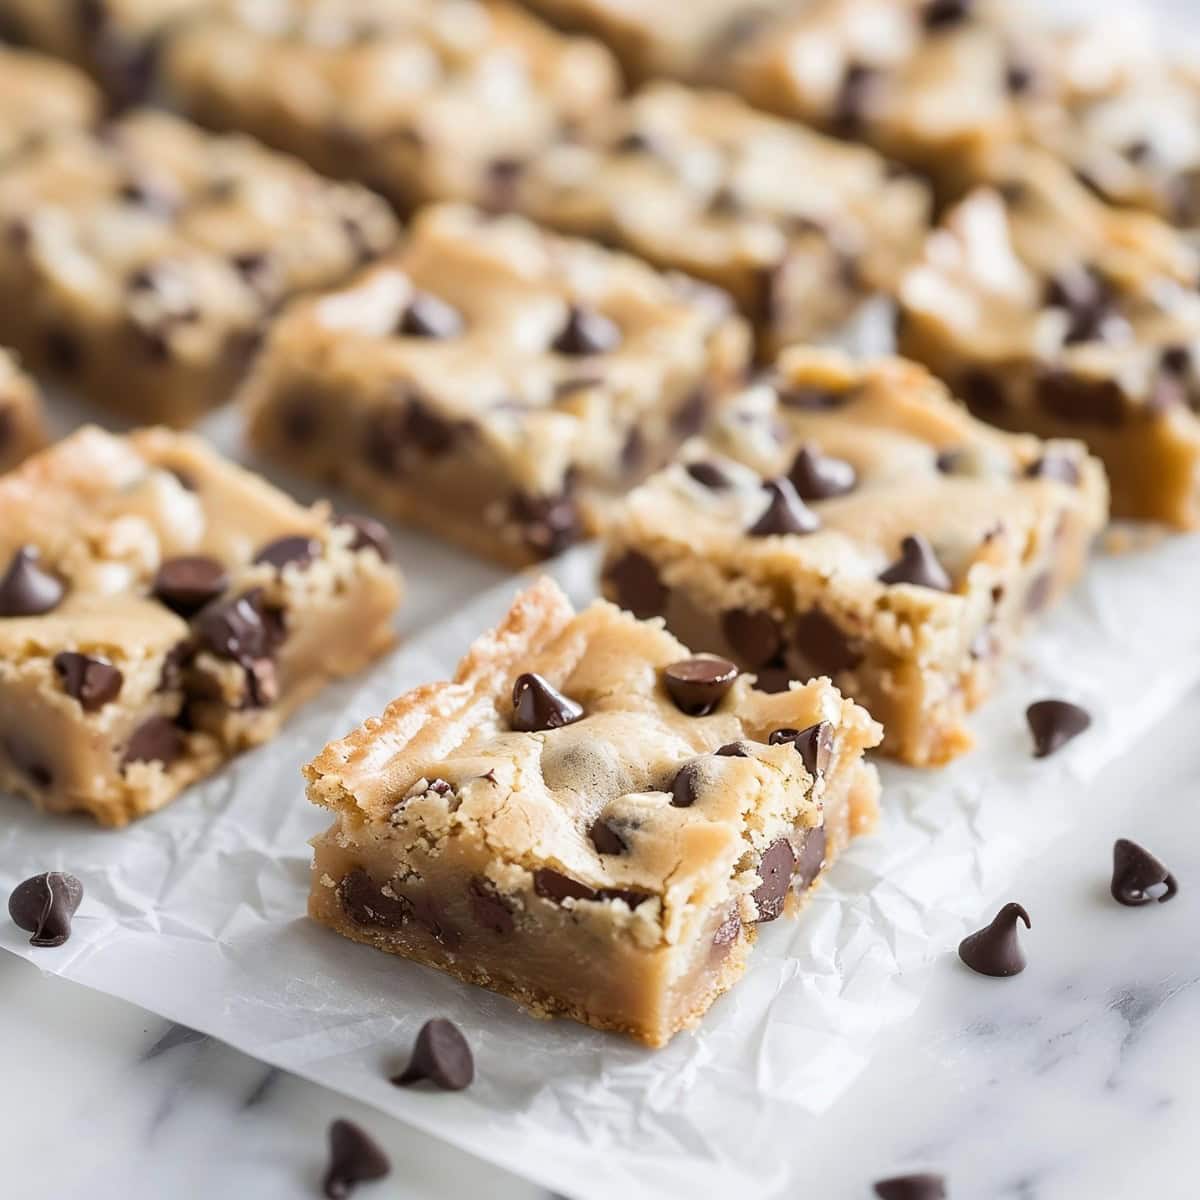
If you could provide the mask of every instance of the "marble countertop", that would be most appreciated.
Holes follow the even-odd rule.
[[[1193,1131],[1200,1121],[1200,964],[1195,948],[1200,911],[1200,695],[1196,692],[1096,785],[1080,789],[1078,830],[1046,855],[1030,861],[1008,894],[1032,915],[1027,972],[1008,981],[975,977],[949,953],[933,968],[927,996],[914,1018],[885,1035],[864,1075],[820,1122],[811,1151],[812,1196],[824,1200],[867,1200],[872,1179],[916,1164],[946,1171],[953,1200],[1106,1200],[1120,1196],[1176,1200],[1195,1197]],[[490,1200],[545,1200],[545,1192],[330,1091],[281,1073],[193,1032],[0,955],[1,1149],[6,1150],[5,1200],[156,1200],[225,1196],[263,1200],[318,1196],[328,1122],[346,1115],[374,1133],[393,1158],[393,1176],[358,1192],[364,1199],[486,1197]],[[1111,846],[1116,836],[1133,837],[1163,857],[1181,880],[1181,892],[1170,904],[1122,909],[1107,894]]]

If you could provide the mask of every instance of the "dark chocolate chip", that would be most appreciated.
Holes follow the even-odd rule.
[[[583,536],[583,521],[578,504],[568,489],[556,495],[532,496],[520,493],[511,498],[508,517],[519,527],[524,543],[538,559],[554,557],[574,544]]]
[[[564,325],[552,344],[552,349],[557,353],[569,356],[584,356],[607,353],[616,349],[621,343],[621,332],[618,325],[601,312],[573,304],[569,309]]]
[[[550,868],[538,868],[533,873],[535,894],[556,904],[568,899],[593,901],[622,900],[633,909],[648,898],[647,894],[631,890],[613,888],[593,889]]]
[[[72,376],[78,373],[82,366],[84,354],[82,346],[76,335],[66,329],[51,327],[45,333],[44,350],[47,363],[51,370],[61,375]]]
[[[384,1178],[390,1173],[391,1165],[387,1156],[375,1141],[359,1126],[345,1119],[338,1119],[331,1123],[329,1130],[329,1164],[324,1177],[323,1189],[326,1200],[343,1200],[361,1183]]]
[[[507,210],[514,206],[518,184],[526,169],[526,165],[520,158],[502,157],[493,160],[487,164],[486,172],[487,180],[487,207],[493,212]]]
[[[783,644],[783,632],[777,620],[768,612],[739,608],[726,611],[721,617],[721,628],[725,638],[734,651],[751,670],[765,665],[775,658]]]
[[[862,655],[855,647],[846,633],[830,618],[818,608],[796,617],[790,626],[789,635],[792,648],[805,670],[798,672],[807,676],[824,674],[833,676],[842,671],[854,669],[862,660]]]
[[[479,925],[499,935],[505,935],[512,932],[515,924],[512,911],[507,903],[493,889],[487,881],[475,877],[471,882],[468,895],[473,917]]]
[[[1162,903],[1172,899],[1178,892],[1177,880],[1161,861],[1141,846],[1127,839],[1121,838],[1114,843],[1111,894],[1116,901],[1126,906],[1141,906],[1155,901]]]
[[[592,825],[589,831],[589,837],[598,853],[604,855],[617,855],[624,854],[628,848],[627,844],[615,829],[608,823],[602,819],[597,819]]]
[[[613,150],[619,154],[653,154],[657,152],[655,147],[650,137],[639,130],[633,130],[621,136],[613,145]]]
[[[738,676],[738,668],[726,659],[715,656],[698,656],[671,664],[663,670],[664,683],[668,693],[680,711],[692,716],[704,716],[711,712],[725,696]]]
[[[276,539],[264,546],[258,551],[253,560],[254,564],[266,564],[280,570],[289,565],[304,567],[310,564],[321,552],[320,542],[306,535],[291,535]]]
[[[71,932],[71,920],[78,908],[83,896],[83,887],[79,879],[68,873],[52,871],[26,879],[13,890],[9,898],[8,909],[11,918],[18,927],[31,933],[30,944],[36,947],[58,947],[68,940]]]
[[[613,588],[617,604],[642,620],[662,613],[667,603],[668,590],[661,580],[655,565],[649,558],[635,550],[629,550],[606,567],[604,575]]]
[[[399,895],[390,896],[384,893],[363,868],[357,867],[343,877],[337,887],[338,898],[349,917],[358,925],[396,930],[413,918],[413,905],[406,897]]]
[[[849,63],[846,68],[831,112],[831,125],[834,132],[847,138],[861,131],[873,102],[875,92],[880,79],[880,73],[874,68],[862,63]]]
[[[1114,316],[1112,292],[1107,282],[1088,266],[1058,272],[1047,283],[1044,295],[1044,304],[1065,310],[1068,316],[1068,327],[1064,339],[1067,345],[1103,338]]]
[[[18,740],[13,735],[3,739],[3,750],[16,768],[20,771],[35,785],[42,788],[49,788],[54,783],[54,772],[42,759],[41,754],[37,747],[23,740]]]
[[[354,551],[374,549],[384,563],[392,561],[393,551],[390,534],[382,523],[368,516],[360,514],[345,514],[338,517],[336,522],[338,526],[348,528],[353,531],[353,536],[349,544],[350,549]]]
[[[1011,902],[1004,905],[989,925],[963,939],[958,948],[958,956],[969,968],[978,973],[995,977],[1008,977],[1020,973],[1027,964],[1017,931],[1017,921],[1023,921],[1027,928],[1032,928],[1029,916],[1021,905]]]
[[[702,775],[698,764],[693,761],[683,765],[676,774],[671,785],[671,805],[675,807],[691,807],[697,800]]]
[[[746,758],[751,756],[745,742],[738,741],[725,744],[719,748],[714,752],[716,756],[723,757],[737,757]]]
[[[1037,79],[1037,75],[1033,67],[1028,63],[1013,59],[1007,65],[1005,71],[1005,86],[1008,92],[1014,96],[1025,95],[1031,91]]]
[[[170,767],[184,751],[184,736],[176,723],[168,717],[159,715],[147,719],[131,734],[121,759],[121,767],[125,768],[135,762],[160,762],[165,767]]]
[[[929,1173],[919,1173],[888,1178],[874,1183],[875,1195],[882,1200],[945,1200],[946,1191],[944,1178],[940,1175]]]
[[[39,552],[35,547],[27,545],[19,548],[14,554],[4,575],[0,580],[0,617],[25,617],[39,615],[53,610],[61,603],[66,590],[62,581],[39,565]]]
[[[814,447],[802,446],[796,455],[788,473],[788,478],[802,500],[824,500],[845,494],[853,490],[857,483],[857,473],[852,465],[844,460],[820,454]]]
[[[764,851],[757,870],[762,882],[753,894],[758,910],[758,924],[773,921],[783,913],[787,896],[791,886],[795,860],[793,849],[787,838],[779,838]]]
[[[107,660],[72,651],[62,651],[54,657],[53,664],[66,694],[79,701],[85,712],[95,712],[118,696],[123,684],[123,673]]]
[[[210,605],[196,617],[194,626],[200,645],[217,656],[244,664],[251,661],[269,657],[282,638],[277,618],[264,608],[261,592],[257,590]]]
[[[1160,364],[1163,370],[1176,375],[1186,375],[1191,368],[1193,360],[1191,351],[1188,346],[1180,344],[1165,346],[1160,354]]]
[[[1003,383],[992,374],[981,370],[970,370],[962,376],[957,390],[969,411],[974,415],[985,419],[997,416],[1006,406],[1006,398]]]
[[[691,477],[703,486],[712,490],[721,490],[729,486],[730,480],[721,468],[712,462],[702,460],[687,464],[685,469]]]
[[[924,8],[922,17],[925,28],[931,31],[939,31],[961,24],[970,16],[973,5],[972,0],[928,0]]]
[[[182,556],[165,560],[158,569],[152,587],[152,594],[167,607],[181,616],[190,617],[223,593],[229,585],[229,576],[223,565],[215,559],[205,556]]]
[[[1034,740],[1034,756],[1040,758],[1049,756],[1087,729],[1091,723],[1090,713],[1077,705],[1063,700],[1047,699],[1032,703],[1026,710],[1026,718]]]
[[[807,830],[804,834],[802,845],[793,870],[794,886],[801,890],[810,888],[826,865],[827,837],[825,827],[821,825]]]
[[[464,325],[462,317],[458,310],[440,298],[432,294],[418,291],[413,293],[399,323],[398,332],[406,336],[434,339],[446,339],[458,336],[462,332]]]
[[[768,741],[772,745],[791,742],[800,754],[807,771],[814,779],[827,770],[833,749],[834,727],[830,722],[821,722],[800,730],[790,728],[778,729],[770,733]]]
[[[557,690],[543,677],[536,673],[522,673],[514,682],[512,693],[513,712],[512,727],[515,731],[532,732],[561,728],[580,720],[584,715],[583,707]]]
[[[680,438],[687,438],[702,431],[711,401],[709,391],[702,386],[694,389],[686,395],[683,401],[671,416],[671,428],[673,433]]]
[[[1042,478],[1051,479],[1074,486],[1079,484],[1081,476],[1077,462],[1063,454],[1049,451],[1027,467],[1024,475],[1029,478]]]
[[[426,1022],[418,1033],[409,1066],[391,1081],[398,1086],[408,1086],[421,1081],[428,1081],[443,1090],[458,1091],[467,1088],[474,1080],[474,1063],[469,1044],[457,1026],[447,1019],[436,1018]]]
[[[784,407],[805,411],[819,412],[836,410],[844,406],[849,402],[851,394],[847,392],[841,392],[802,386],[780,387],[776,389],[779,403]]]
[[[922,535],[916,534],[905,537],[902,542],[900,558],[879,575],[879,581],[887,585],[908,584],[945,592],[951,591],[953,586],[950,577],[938,560],[932,547]]]
[[[765,482],[763,486],[769,497],[765,510],[747,530],[748,536],[759,537],[814,533],[821,527],[820,518],[801,500],[791,482],[786,477]]]

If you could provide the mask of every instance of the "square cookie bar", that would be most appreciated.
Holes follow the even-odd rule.
[[[40,395],[33,381],[20,370],[14,357],[0,347],[0,472],[7,471],[44,444],[46,439]]]
[[[100,96],[87,78],[70,67],[41,55],[0,45],[0,164],[50,130],[61,128],[81,128],[96,122],[100,112]]]
[[[360,518],[334,522],[324,504],[305,509],[269,485],[219,457],[196,438],[155,428],[119,438],[88,426],[0,478],[0,791],[20,793],[48,812],[82,811],[113,827],[159,808],[232,755],[271,739],[291,712],[333,679],[358,671],[391,645],[399,587],[381,528]]]
[[[748,332],[723,295],[683,277],[664,276],[638,261],[583,242],[554,236],[515,216],[491,217],[465,206],[445,205],[421,212],[403,249],[344,288],[294,305],[275,326],[243,393],[254,446],[304,474],[346,486],[368,505],[393,517],[425,527],[482,555],[518,565],[555,555],[583,535],[600,494],[622,488],[660,463],[699,422],[714,396],[743,374],[750,354]]]
[[[275,308],[296,292],[335,283],[394,241],[396,222],[385,202],[357,185],[329,182],[294,160],[239,137],[216,137],[166,114],[142,110],[94,132],[74,131],[51,134],[0,171],[0,288],[23,301],[0,306],[0,339],[15,347],[33,368],[46,372],[103,406],[140,420],[184,426],[229,397]]]
[[[473,644],[451,682],[433,683],[402,696],[348,737],[332,744],[305,768],[309,797],[336,815],[330,830],[316,838],[309,915],[344,935],[510,996],[539,1016],[565,1016],[657,1046],[697,1020],[740,977],[759,925],[796,911],[821,873],[851,837],[870,828],[876,812],[878,776],[861,756],[879,740],[879,726],[824,679],[773,696],[753,689],[729,661],[694,656],[656,622],[641,622],[601,601],[577,615],[557,587],[545,578],[520,595],[502,625]]]
[[[1059,163],[1038,153],[998,155],[991,166],[995,185],[969,194],[930,238],[923,261],[908,274],[901,289],[901,350],[941,375],[977,415],[1011,430],[1083,438],[1106,465],[1117,516],[1161,520],[1183,528],[1200,525],[1200,296],[1200,255],[1180,234],[1151,215],[1108,207]]]
[[[288,0],[284,3],[225,3],[206,18],[180,28],[165,45],[160,65],[163,88],[175,105],[213,127],[245,130],[331,174],[366,181],[406,210],[430,199],[502,204],[516,171],[564,133],[578,133],[615,98],[618,82],[615,63],[600,45],[557,33],[514,5],[493,0]]]
[[[781,356],[772,378],[748,389],[721,410],[707,438],[689,441],[676,462],[632,493],[605,530],[604,592],[640,617],[664,616],[669,629],[689,644],[730,657],[756,675],[756,687],[772,692],[815,675],[827,675],[885,725],[884,750],[915,765],[942,764],[971,746],[965,714],[983,698],[1030,616],[1051,604],[1077,577],[1107,513],[1104,473],[1077,442],[1051,443],[1000,433],[974,420],[921,367],[896,359],[857,364],[838,353],[796,349]]]
[[[603,128],[588,139],[565,142],[530,165],[514,182],[514,207],[552,226],[626,249],[662,267],[678,269],[724,288],[754,324],[768,356],[787,344],[830,336],[845,328],[867,298],[882,292],[894,293],[901,271],[916,256],[928,226],[930,198],[926,185],[910,174],[897,173],[879,154],[865,147],[853,147],[754,110],[732,95],[664,83],[649,86],[610,114]]]

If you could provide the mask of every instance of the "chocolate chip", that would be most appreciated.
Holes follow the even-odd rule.
[[[1025,95],[1031,91],[1037,79],[1036,73],[1032,66],[1028,63],[1017,60],[1011,60],[1006,66],[1004,79],[1007,91],[1014,96]]]
[[[486,166],[487,186],[487,207],[494,212],[512,208],[515,204],[517,187],[526,169],[526,165],[521,159],[501,157],[493,160]]]
[[[209,606],[199,614],[193,625],[200,645],[218,657],[245,664],[269,656],[277,646],[281,635],[277,622],[265,609],[261,592],[256,589],[250,592]]]
[[[751,670],[765,665],[775,658],[783,644],[783,631],[774,617],[768,612],[739,608],[726,611],[721,617],[721,626],[724,637],[735,652]]]
[[[901,542],[901,557],[880,574],[879,581],[887,585],[908,584],[945,592],[951,591],[953,586],[951,579],[937,558],[932,546],[921,534],[906,536]]]
[[[973,415],[983,418],[994,417],[1006,408],[1006,399],[1004,386],[996,377],[982,370],[970,370],[961,377],[957,390],[968,410]]]
[[[215,559],[205,556],[182,556],[165,560],[159,567],[152,585],[152,594],[167,607],[181,616],[190,617],[223,593],[229,585],[229,576],[223,565]]]
[[[642,620],[662,614],[668,598],[668,589],[661,581],[655,564],[646,556],[635,550],[629,550],[606,567],[605,576],[615,594],[617,604]]]
[[[443,1090],[456,1091],[465,1089],[472,1083],[474,1076],[473,1057],[467,1040],[457,1026],[447,1019],[436,1018],[426,1022],[418,1034],[409,1065],[402,1073],[394,1077],[391,1082],[398,1086],[408,1086],[421,1081],[428,1081]]]
[[[1069,702],[1053,699],[1047,699],[1031,704],[1026,711],[1026,718],[1034,740],[1034,756],[1040,758],[1049,756],[1087,729],[1091,723],[1090,714],[1082,708]]]
[[[754,537],[778,536],[796,534],[811,534],[821,527],[820,518],[801,500],[791,482],[786,477],[765,482],[763,486],[769,497],[768,503],[762,514],[747,530],[748,535]]]
[[[330,1200],[343,1200],[361,1183],[384,1178],[390,1173],[391,1165],[387,1156],[375,1141],[359,1126],[345,1119],[338,1119],[331,1123],[329,1130],[330,1159],[323,1183],[324,1195]]]
[[[160,762],[167,769],[182,755],[184,748],[184,737],[176,723],[168,717],[158,715],[148,719],[135,729],[127,744],[120,763],[122,769],[136,762]]]
[[[523,541],[532,553],[540,559],[553,557],[564,551],[579,540],[584,532],[583,521],[578,504],[570,492],[566,490],[556,495],[533,496],[524,494],[513,495],[509,505],[509,519],[519,527]]]
[[[1183,375],[1188,373],[1192,365],[1192,353],[1188,346],[1180,344],[1165,346],[1160,354],[1160,365],[1164,371],[1177,375]]]
[[[784,407],[813,412],[831,411],[844,407],[849,401],[851,393],[834,391],[805,386],[785,387],[776,388],[779,402]]]
[[[391,538],[386,527],[380,522],[368,516],[357,514],[347,514],[337,517],[336,524],[340,527],[348,528],[354,532],[349,545],[350,550],[358,552],[367,549],[374,549],[384,563],[391,562],[393,557]]]
[[[321,546],[318,541],[306,535],[290,535],[274,540],[261,548],[253,559],[254,564],[266,564],[280,570],[289,565],[300,567],[308,566],[321,552]]]
[[[1141,906],[1155,901],[1162,903],[1172,899],[1179,891],[1176,878],[1161,861],[1141,846],[1127,839],[1121,838],[1114,843],[1111,894],[1118,903],[1127,906]]]
[[[920,1173],[893,1177],[876,1182],[874,1188],[876,1196],[883,1200],[945,1200],[946,1195],[945,1182],[942,1176],[930,1173]]]
[[[978,973],[995,977],[1006,977],[1018,974],[1025,968],[1026,960],[1017,932],[1017,921],[1023,921],[1027,928],[1032,928],[1029,916],[1023,907],[1015,902],[1004,905],[989,925],[963,939],[958,948],[958,956],[969,968]]]
[[[738,741],[725,744],[719,748],[714,752],[716,756],[723,757],[737,757],[746,758],[751,756],[745,742]]]
[[[962,23],[970,16],[973,5],[972,0],[928,0],[924,8],[922,17],[925,28],[931,31],[940,31]]]
[[[813,609],[796,617],[790,627],[789,636],[792,647],[804,670],[797,673],[809,676],[822,674],[833,676],[842,671],[854,669],[862,660],[862,655],[855,647],[846,633],[820,609]]]
[[[39,565],[39,552],[35,547],[27,545],[19,548],[14,554],[4,575],[0,580],[0,617],[25,617],[39,615],[53,610],[61,603],[66,590],[62,581]]]
[[[512,693],[513,712],[512,727],[515,731],[532,732],[561,728],[580,720],[584,715],[583,707],[557,690],[543,677],[536,673],[522,673],[514,682]]]
[[[633,130],[621,136],[613,145],[613,150],[619,154],[656,154],[656,148],[649,136],[638,130]]]
[[[476,878],[471,881],[468,896],[473,917],[479,925],[499,935],[506,935],[513,931],[515,924],[512,911],[506,902],[495,892],[490,884],[484,880]]]
[[[605,383],[605,375],[598,373],[574,375],[557,381],[554,385],[554,398],[556,402],[581,391],[585,391],[603,387]]]
[[[694,389],[686,395],[683,401],[670,417],[671,431],[681,439],[699,433],[703,427],[711,401],[711,397],[707,389],[702,386]]]
[[[95,712],[118,696],[123,684],[123,673],[106,660],[71,651],[62,651],[54,657],[53,664],[66,694],[79,702],[85,712]]]
[[[1024,473],[1027,478],[1042,478],[1055,480],[1076,487],[1081,479],[1079,467],[1075,460],[1060,453],[1049,451],[1029,465]]]
[[[880,79],[880,74],[876,69],[861,63],[849,63],[846,68],[834,102],[830,120],[833,131],[841,136],[852,136],[861,131],[870,108]]]
[[[50,369],[61,375],[72,376],[78,373],[82,366],[84,354],[83,349],[76,335],[67,330],[52,326],[46,331],[44,345],[45,358]]]
[[[826,865],[827,834],[823,825],[806,830],[803,836],[803,842],[793,870],[793,886],[801,890],[810,888]]]
[[[356,867],[343,877],[337,887],[338,899],[351,919],[359,925],[393,930],[398,929],[413,918],[413,905],[405,896],[385,894],[363,868]]]
[[[726,659],[715,656],[698,656],[671,664],[662,671],[667,692],[680,710],[690,716],[704,716],[711,712],[725,696],[738,676],[738,668]]]
[[[1068,316],[1068,327],[1063,339],[1068,345],[1091,340],[1103,339],[1114,316],[1112,291],[1106,281],[1091,268],[1081,266],[1057,273],[1047,281],[1043,299],[1046,305],[1065,310]]]
[[[834,727],[830,722],[821,722],[800,730],[788,728],[774,730],[769,736],[768,740],[771,745],[791,742],[799,753],[809,774],[815,779],[827,770],[833,749]]]
[[[757,870],[762,882],[753,894],[758,910],[758,924],[773,921],[783,914],[787,895],[791,887],[795,856],[788,838],[780,838],[770,845],[763,854]]]
[[[413,337],[435,339],[446,339],[458,336],[462,332],[464,325],[461,315],[454,307],[438,297],[429,293],[417,291],[413,293],[399,323],[398,330],[400,334]]]
[[[698,764],[693,761],[684,764],[676,774],[671,785],[671,806],[684,808],[692,806],[697,801],[702,774]],[[718,755],[723,753],[719,750]]]
[[[13,890],[9,898],[8,909],[11,918],[18,927],[31,933],[30,945],[47,948],[60,946],[68,940],[71,932],[71,920],[78,908],[83,896],[83,887],[79,879],[68,873],[52,871],[26,879]]]
[[[635,476],[642,471],[647,457],[647,449],[644,436],[638,428],[634,427],[629,431],[620,456],[620,464],[622,472],[626,477]]]
[[[596,901],[621,899],[633,909],[648,898],[647,894],[631,890],[611,888],[593,889],[550,868],[540,868],[533,871],[534,889],[538,896],[556,903],[569,899]]]
[[[573,304],[568,310],[564,325],[552,344],[552,349],[557,353],[570,356],[584,356],[607,353],[616,349],[622,341],[620,328],[609,318],[601,312]]]
[[[589,831],[589,837],[598,853],[604,855],[617,855],[624,854],[628,848],[625,842],[613,827],[602,819],[597,819],[592,825]]]
[[[796,455],[788,473],[788,478],[802,500],[824,500],[848,493],[854,489],[857,483],[857,473],[850,463],[834,457],[821,455],[814,447],[802,446]]]
[[[1078,377],[1064,370],[1047,370],[1038,377],[1035,387],[1036,400],[1044,410],[1066,422],[1095,424],[1113,427],[1120,427],[1124,422],[1127,410],[1125,394],[1115,379]]]
[[[721,490],[729,486],[730,480],[723,470],[714,463],[702,460],[687,464],[685,469],[691,477],[703,486],[712,490]]]
[[[747,302],[747,314],[756,328],[771,328],[778,321],[780,304],[778,294],[787,257],[783,256],[778,261],[762,265],[754,270],[751,283],[751,295]]]

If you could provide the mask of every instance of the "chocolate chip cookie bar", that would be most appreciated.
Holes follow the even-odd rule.
[[[0,163],[48,131],[60,128],[80,128],[90,125],[99,117],[100,95],[85,77],[68,66],[44,56],[0,45]]]
[[[694,655],[656,622],[641,622],[600,601],[577,615],[555,585],[545,578],[518,596],[503,624],[474,643],[451,681],[431,684],[402,696],[348,737],[330,745],[305,768],[310,799],[335,814],[330,830],[316,838],[309,915],[345,936],[507,995],[540,1016],[565,1016],[657,1046],[696,1021],[742,974],[759,925],[796,911],[833,856],[874,821],[879,778],[861,755],[879,740],[879,726],[824,679],[773,696],[753,688],[730,661]]]
[[[166,43],[160,62],[162,86],[176,105],[208,125],[247,131],[329,173],[370,183],[406,211],[425,201],[455,199],[502,206],[514,176],[547,145],[583,130],[614,98],[618,83],[616,66],[601,45],[557,33],[512,4],[480,0],[290,0],[287,4],[232,5],[180,28]]]
[[[994,186],[969,194],[930,238],[923,261],[908,274],[901,288],[901,348],[947,380],[977,415],[1008,429],[1084,439],[1108,468],[1116,515],[1159,520],[1184,528],[1200,524],[1200,303],[1200,254],[1179,234],[1153,216],[1107,206],[1050,157],[1025,152],[1000,156],[992,163]]]
[[[771,378],[749,388],[722,408],[705,439],[689,441],[677,461],[633,492],[607,525],[604,593],[643,619],[660,615],[684,642],[729,657],[755,675],[755,688],[774,693],[815,675],[827,675],[885,726],[884,750],[917,766],[946,762],[971,746],[965,715],[983,699],[1030,616],[1048,607],[1076,578],[1107,513],[1103,470],[1076,441],[1048,442],[1002,433],[974,420],[919,366],[897,359],[857,363],[836,352],[796,349],[782,355]]]
[[[480,554],[520,566],[556,554],[583,536],[601,494],[625,487],[663,461],[703,417],[713,397],[744,373],[750,350],[748,332],[724,296],[689,279],[661,275],[639,261],[581,242],[552,235],[515,216],[491,217],[465,206],[444,205],[420,213],[402,250],[342,289],[297,303],[276,324],[243,393],[252,445],[298,472],[345,486],[376,511],[432,530]]]
[[[396,222],[384,201],[356,185],[328,182],[298,162],[239,137],[215,137],[166,114],[142,110],[97,131],[55,132],[10,162],[0,176],[0,288],[22,302],[0,305],[0,339],[17,349],[30,367],[47,373],[103,406],[140,420],[183,426],[226,398],[242,374],[269,316],[290,295],[337,282],[394,241]]]
[[[874,150],[848,145],[756,111],[732,95],[665,84],[650,85],[611,114],[592,138],[564,143],[542,156],[514,181],[513,206],[552,226],[626,249],[662,267],[678,269],[726,289],[754,324],[768,356],[787,344],[836,335],[874,293],[894,292],[902,267],[916,256],[928,226],[930,199],[926,185],[910,174],[898,173]]]
[[[48,812],[82,811],[111,827],[157,809],[237,752],[271,739],[291,712],[333,679],[358,671],[390,646],[399,589],[383,530],[374,522],[356,517],[335,522],[324,504],[308,509],[215,454],[196,438],[153,428],[120,438],[88,426],[0,478],[0,791],[22,794]]]
[[[46,438],[40,397],[34,382],[21,371],[12,355],[0,348],[0,472],[7,471],[44,444]]]

